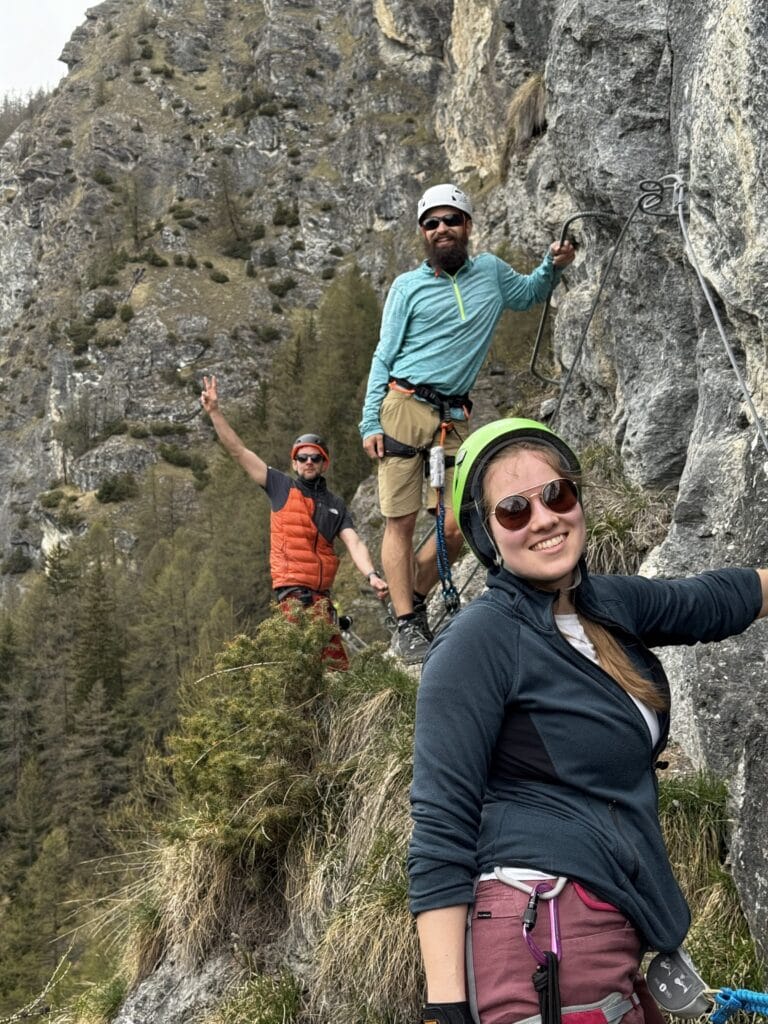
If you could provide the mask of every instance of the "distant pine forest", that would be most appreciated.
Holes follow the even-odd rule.
[[[37,502],[63,538],[36,561],[14,548],[1,564],[9,595],[0,608],[0,932],[0,1016],[12,1014],[42,990],[63,954],[72,964],[65,987],[75,988],[82,972],[92,979],[97,972],[86,948],[71,939],[84,911],[119,885],[119,878],[102,876],[93,867],[115,851],[115,822],[126,807],[153,803],[152,785],[145,780],[147,758],[164,752],[167,737],[177,722],[180,689],[211,669],[216,652],[235,635],[252,632],[270,613],[269,504],[254,483],[219,449],[211,425],[160,447],[162,456],[146,478],[106,477],[95,495],[84,496],[66,481],[54,480]],[[328,484],[348,500],[370,470],[357,431],[364,382],[376,338],[380,311],[376,293],[355,268],[331,282],[320,308],[309,314],[276,349],[269,385],[256,383],[251,401],[235,405],[221,393],[222,407],[247,444],[275,466],[287,468],[291,444],[297,433],[311,428],[329,438],[333,461]],[[6,100],[3,128],[23,109]]]

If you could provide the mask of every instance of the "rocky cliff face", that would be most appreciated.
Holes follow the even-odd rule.
[[[613,1],[434,0],[430,2],[301,0],[149,0],[144,4],[110,1],[93,8],[62,54],[71,71],[43,114],[17,131],[0,154],[0,431],[0,545],[33,556],[61,529],[37,498],[58,479],[85,495],[109,472],[140,471],[158,458],[152,431],[106,437],[114,420],[140,427],[162,420],[197,431],[195,382],[202,371],[219,373],[232,399],[249,395],[268,374],[276,339],[290,330],[294,315],[315,305],[336,269],[354,258],[380,291],[419,256],[412,225],[415,200],[424,185],[451,177],[476,194],[476,243],[538,254],[575,211],[601,211],[572,225],[581,254],[558,298],[554,342],[559,374],[571,367],[608,253],[639,196],[639,181],[677,173],[686,185],[685,216],[693,246],[757,412],[768,419],[765,319],[767,307],[765,142],[766,98],[759,84],[768,44],[768,16],[757,0]],[[678,494],[671,529],[645,570],[668,575],[727,564],[767,565],[768,457],[692,268],[666,187],[656,217],[639,211],[627,229],[557,416],[557,426],[579,445],[595,439],[616,447],[631,480]],[[733,869],[755,935],[768,952],[768,812],[765,805],[766,629],[761,623],[743,638],[666,657],[677,695],[676,732],[696,761],[731,778],[734,810]],[[502,412],[521,396],[504,376],[487,395],[484,416]],[[520,114],[524,89],[536,94],[536,76],[543,76],[545,116]],[[531,380],[525,400],[554,395]]]

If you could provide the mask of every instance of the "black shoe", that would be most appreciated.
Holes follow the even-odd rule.
[[[413,610],[414,620],[417,624],[421,633],[431,642],[434,638],[434,635],[430,628],[429,623],[426,602],[414,603]]]
[[[406,664],[417,664],[422,662],[430,646],[430,641],[421,630],[416,619],[410,619],[398,625],[398,628],[392,638],[390,650]]]

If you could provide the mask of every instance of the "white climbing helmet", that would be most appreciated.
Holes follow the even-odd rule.
[[[468,195],[458,187],[449,183],[434,185],[427,189],[418,201],[417,214],[417,223],[420,224],[422,219],[429,209],[445,206],[453,207],[463,212],[471,220],[473,211],[471,201]]]

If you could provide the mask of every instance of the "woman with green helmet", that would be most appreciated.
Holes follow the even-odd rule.
[[[691,917],[670,865],[659,825],[655,768],[669,731],[669,684],[651,647],[714,641],[739,633],[768,611],[768,570],[731,568],[674,580],[588,573],[584,557],[586,539],[579,460],[569,446],[543,423],[509,418],[480,427],[457,452],[453,486],[454,513],[469,547],[488,569],[487,588],[436,639],[425,662],[418,694],[411,803],[414,825],[408,859],[411,909],[415,913],[428,989],[421,1021],[451,1024],[571,1021],[575,1024],[660,1024],[662,1019],[638,969],[646,950],[675,951],[685,937]]]

